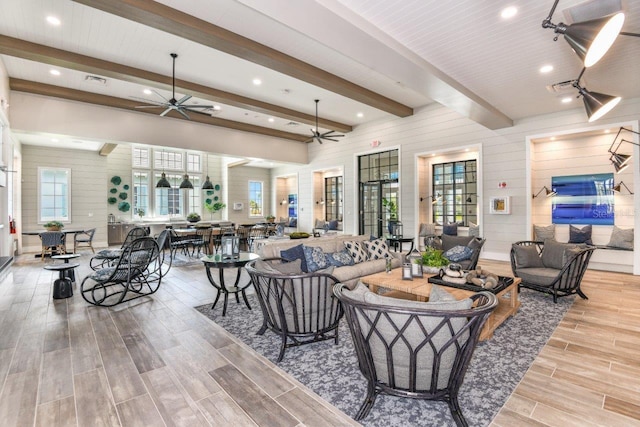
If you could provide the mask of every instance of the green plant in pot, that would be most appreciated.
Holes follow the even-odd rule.
[[[63,222],[57,221],[50,221],[42,225],[49,231],[57,231],[61,230],[64,226]]]
[[[445,267],[449,265],[450,261],[443,255],[443,251],[435,248],[427,247],[420,258],[415,261],[423,266],[423,271],[430,273],[437,273],[440,269]]]
[[[205,208],[211,215],[211,219],[213,219],[213,214],[218,212],[226,208],[226,204],[221,202],[217,202],[213,203],[205,202]]]
[[[275,221],[276,217],[273,215],[269,215],[265,217],[266,221],[270,223],[276,222]]]
[[[195,212],[194,212],[187,214],[187,219],[188,221],[193,223],[197,222],[201,220],[201,218],[199,214]]]
[[[389,214],[388,228],[388,232],[393,235],[393,230],[396,223],[398,223],[398,206],[396,202],[383,197],[382,200],[382,204],[383,206]]]

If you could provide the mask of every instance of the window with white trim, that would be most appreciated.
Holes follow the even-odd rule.
[[[184,170],[183,153],[170,151],[162,151],[154,150],[154,169],[180,170]]]
[[[151,216],[149,201],[150,191],[149,180],[149,172],[143,171],[133,171],[133,215],[142,217]],[[143,211],[142,215],[140,215],[139,211]]]
[[[263,182],[259,181],[249,181],[249,216],[252,217],[263,216]]]
[[[187,172],[194,173],[198,173],[202,172],[201,163],[201,155],[199,154],[191,153],[187,153]]]
[[[38,222],[43,223],[55,220],[63,222],[70,222],[71,205],[71,169],[67,168],[58,168],[38,167]]]
[[[132,168],[150,168],[149,148],[133,147],[132,152]]]

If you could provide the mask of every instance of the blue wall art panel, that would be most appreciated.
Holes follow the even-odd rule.
[[[614,182],[613,173],[605,173],[603,174],[596,174],[552,177],[552,189],[557,193],[552,202],[552,223],[557,224],[581,224],[614,225],[614,194],[613,190]]]

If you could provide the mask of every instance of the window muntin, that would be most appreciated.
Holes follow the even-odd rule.
[[[183,153],[170,151],[154,151],[154,169],[184,171],[185,169]]]
[[[71,222],[70,212],[71,194],[71,169],[67,168],[56,168],[38,167],[38,222],[43,223],[54,220],[65,222]]]
[[[202,185],[200,176],[191,176],[191,174],[189,178],[192,183],[194,188],[185,191],[187,199],[187,210],[186,214],[193,212],[200,213],[202,217],[202,192],[201,185]]]
[[[186,157],[187,161],[187,172],[192,173],[199,173],[202,171],[201,164],[201,155],[199,154],[191,153],[187,153]]]
[[[468,226],[470,221],[477,224],[477,160],[472,160],[444,163],[432,165],[432,194],[438,198],[433,205],[433,222],[441,224],[456,223],[462,226]]]
[[[263,216],[263,183],[259,181],[249,181],[249,216],[252,217]]]
[[[342,175],[337,177],[329,177],[325,178],[325,195],[324,199],[325,203],[325,220],[328,221],[334,220],[343,221],[343,179]]]
[[[151,213],[149,209],[149,198],[150,194],[149,189],[150,189],[149,182],[149,172],[143,171],[133,171],[133,215],[137,217],[140,209],[144,212],[142,216],[151,216]]]
[[[133,147],[132,152],[132,168],[150,168],[150,161],[149,154],[150,150],[149,148]]]
[[[172,188],[155,188],[155,217],[170,216],[184,216],[188,213],[184,213],[184,199],[179,188],[180,183],[182,182],[183,176],[179,174],[166,174],[166,178],[171,183]],[[156,172],[155,175],[154,182],[156,182],[160,179],[161,173]]]

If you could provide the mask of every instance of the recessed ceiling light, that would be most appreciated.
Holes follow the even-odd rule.
[[[469,148],[467,148],[466,147],[465,152],[469,152]]]
[[[61,23],[60,19],[54,16],[47,16],[46,19],[47,22],[52,25],[57,26],[61,25]]]
[[[59,70],[55,69],[51,69],[50,72],[50,74],[56,76],[60,76],[60,74],[61,74]]]
[[[254,78],[252,82],[253,82],[254,85],[258,86],[262,84],[262,83],[261,79],[257,78]]]
[[[213,109],[217,111],[220,111],[222,109],[221,106],[217,105],[214,105]]]
[[[604,132],[606,134],[610,133],[610,130],[609,129],[605,129]]]
[[[153,92],[149,89],[145,89],[144,88],[143,93],[147,95],[151,95],[152,93]]]
[[[55,142],[59,142],[60,141],[56,138],[52,138],[51,141],[55,143]]]
[[[556,139],[556,137],[550,137],[551,142],[552,141],[555,141]]]
[[[356,114],[358,118],[361,118],[365,115],[361,112],[359,112]]]
[[[269,120],[268,121],[271,123],[272,123],[276,120],[275,119],[271,117],[267,119]]]
[[[509,19],[513,17],[517,14],[517,8],[513,6],[511,6],[506,8],[501,11],[501,17],[504,19]]]
[[[574,99],[571,97],[565,97],[563,98],[562,98],[561,102],[564,103],[569,103]]]
[[[552,71],[553,70],[553,66],[551,65],[545,65],[541,67],[539,71],[541,72],[539,73],[548,73]]]

